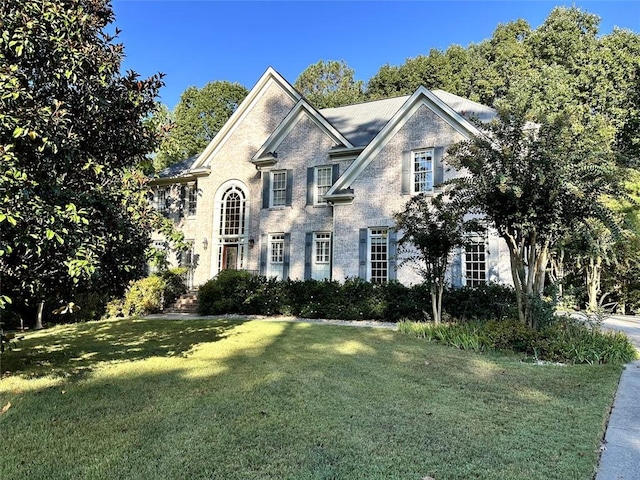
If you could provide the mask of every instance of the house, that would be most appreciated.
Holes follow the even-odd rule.
[[[448,146],[479,132],[469,119],[489,120],[497,114],[493,109],[443,91],[420,88],[411,95],[322,110],[315,109],[276,71],[269,67],[229,120],[201,154],[164,170],[154,182],[156,207],[172,218],[192,243],[192,251],[182,255],[178,262],[189,268],[187,281],[191,287],[199,285],[226,269],[241,269],[278,278],[343,280],[350,277],[358,277],[374,282],[396,280],[409,284],[422,281],[414,268],[407,265],[398,268],[393,214],[401,210],[413,194],[437,194],[439,183],[458,173],[446,167],[445,151]],[[490,232],[485,238],[478,238],[463,252],[456,253],[448,279],[455,285],[511,281],[506,247],[497,236]],[[164,240],[157,235],[153,240],[161,246]]]

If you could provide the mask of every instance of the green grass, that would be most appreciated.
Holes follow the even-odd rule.
[[[57,327],[30,335],[11,352],[2,356],[2,368],[12,372],[0,380],[0,407],[11,401],[11,408],[0,416],[0,470],[3,479],[419,479],[428,476],[438,479],[592,479],[598,461],[597,451],[621,369],[613,366],[543,366],[521,363],[516,357],[474,353],[430,343],[389,330],[300,323],[220,320],[119,320]]]

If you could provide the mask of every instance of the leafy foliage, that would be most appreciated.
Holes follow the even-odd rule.
[[[537,360],[577,364],[624,364],[637,358],[638,354],[634,346],[625,334],[618,332],[604,332],[598,329],[591,329],[570,319],[566,318],[542,330],[537,331],[519,321],[491,321],[483,323],[441,324],[403,321],[398,324],[399,331],[420,338],[478,352],[490,350],[513,351],[523,353]]]
[[[157,109],[155,99],[162,83],[160,74],[142,80],[135,72],[119,73],[124,48],[104,28],[115,19],[109,3],[104,0],[81,0],[72,2],[10,0],[1,3],[0,72],[0,153],[3,167],[0,172],[0,272],[3,294],[14,300],[13,309],[32,308],[43,299],[69,301],[74,292],[89,285],[97,291],[120,293],[131,279],[141,275],[150,233],[160,222],[147,203],[145,176],[135,168],[155,148],[157,137],[144,120]]]
[[[476,220],[464,220],[466,211],[459,208],[459,204],[445,201],[442,195],[433,197],[422,194],[413,197],[408,201],[403,211],[395,214],[396,227],[402,234],[399,241],[399,253],[405,256],[403,263],[411,262],[416,264],[419,272],[430,288],[433,317],[436,323],[440,323],[442,311],[442,296],[445,285],[445,275],[450,262],[450,255],[453,249],[466,244],[471,233],[481,231],[482,227]]]
[[[348,67],[345,61],[320,61],[304,70],[294,83],[294,87],[313,105],[318,109],[336,107],[356,103],[364,100],[363,87],[363,82],[354,80],[354,71]]]
[[[194,86],[187,88],[182,94],[179,102],[172,113],[164,107],[155,120],[156,126],[164,136],[156,156],[153,161],[156,172],[167,166],[186,159],[201,152],[205,148],[234,112],[248,93],[247,89],[238,83],[234,83],[226,81],[214,81],[208,83],[200,89]]]

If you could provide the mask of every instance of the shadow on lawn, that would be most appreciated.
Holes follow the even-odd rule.
[[[90,369],[99,362],[118,361],[132,361],[156,356],[163,357],[184,355],[197,344],[216,341],[227,335],[228,331],[242,324],[245,320],[222,319],[204,320],[119,319],[110,321],[92,322],[81,324],[62,325],[28,335],[10,352],[3,354],[1,373],[24,373],[34,376],[48,375],[61,372],[76,374]]]
[[[570,400],[569,394],[589,398],[597,379],[568,374],[571,370],[545,368],[532,377],[521,373],[532,368],[505,359],[481,356],[400,336],[397,332],[339,326],[276,322],[241,326],[245,321],[221,320],[122,320],[64,327],[32,336],[17,357],[27,363],[26,373],[45,371],[37,362],[48,362],[66,373],[76,365],[87,370],[101,361],[185,356],[165,368],[154,370],[129,366],[114,377],[91,376],[36,392],[10,393],[13,406],[4,425],[9,459],[13,459],[11,478],[223,478],[227,480],[250,478],[420,478],[430,474],[437,478],[586,478],[593,467],[596,431],[584,430],[578,420],[585,416]],[[556,444],[543,449],[530,439],[553,434],[563,449],[563,460],[578,458],[580,474],[566,475],[574,467],[555,460]],[[20,445],[31,445],[29,458],[20,464]],[[508,455],[533,443],[524,458]],[[60,446],[74,444],[72,455]],[[47,455],[55,457],[55,462],[39,461]],[[510,475],[509,467],[526,473]],[[490,471],[485,477],[470,473]],[[538,457],[549,458],[549,462],[536,462]],[[532,392],[532,397],[513,395]],[[469,442],[473,447],[459,452]],[[495,438],[486,443],[488,432]]]

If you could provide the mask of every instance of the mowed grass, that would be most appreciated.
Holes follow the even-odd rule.
[[[544,366],[521,363],[516,356],[480,355],[422,341],[391,330],[290,322],[226,320],[144,320],[119,320],[64,326],[30,334],[14,351],[2,356],[2,368],[12,372],[0,380],[0,406],[12,405],[0,418],[0,470],[2,479],[417,479],[429,476],[436,479],[592,479],[598,462],[598,449],[621,370],[611,366]]]

